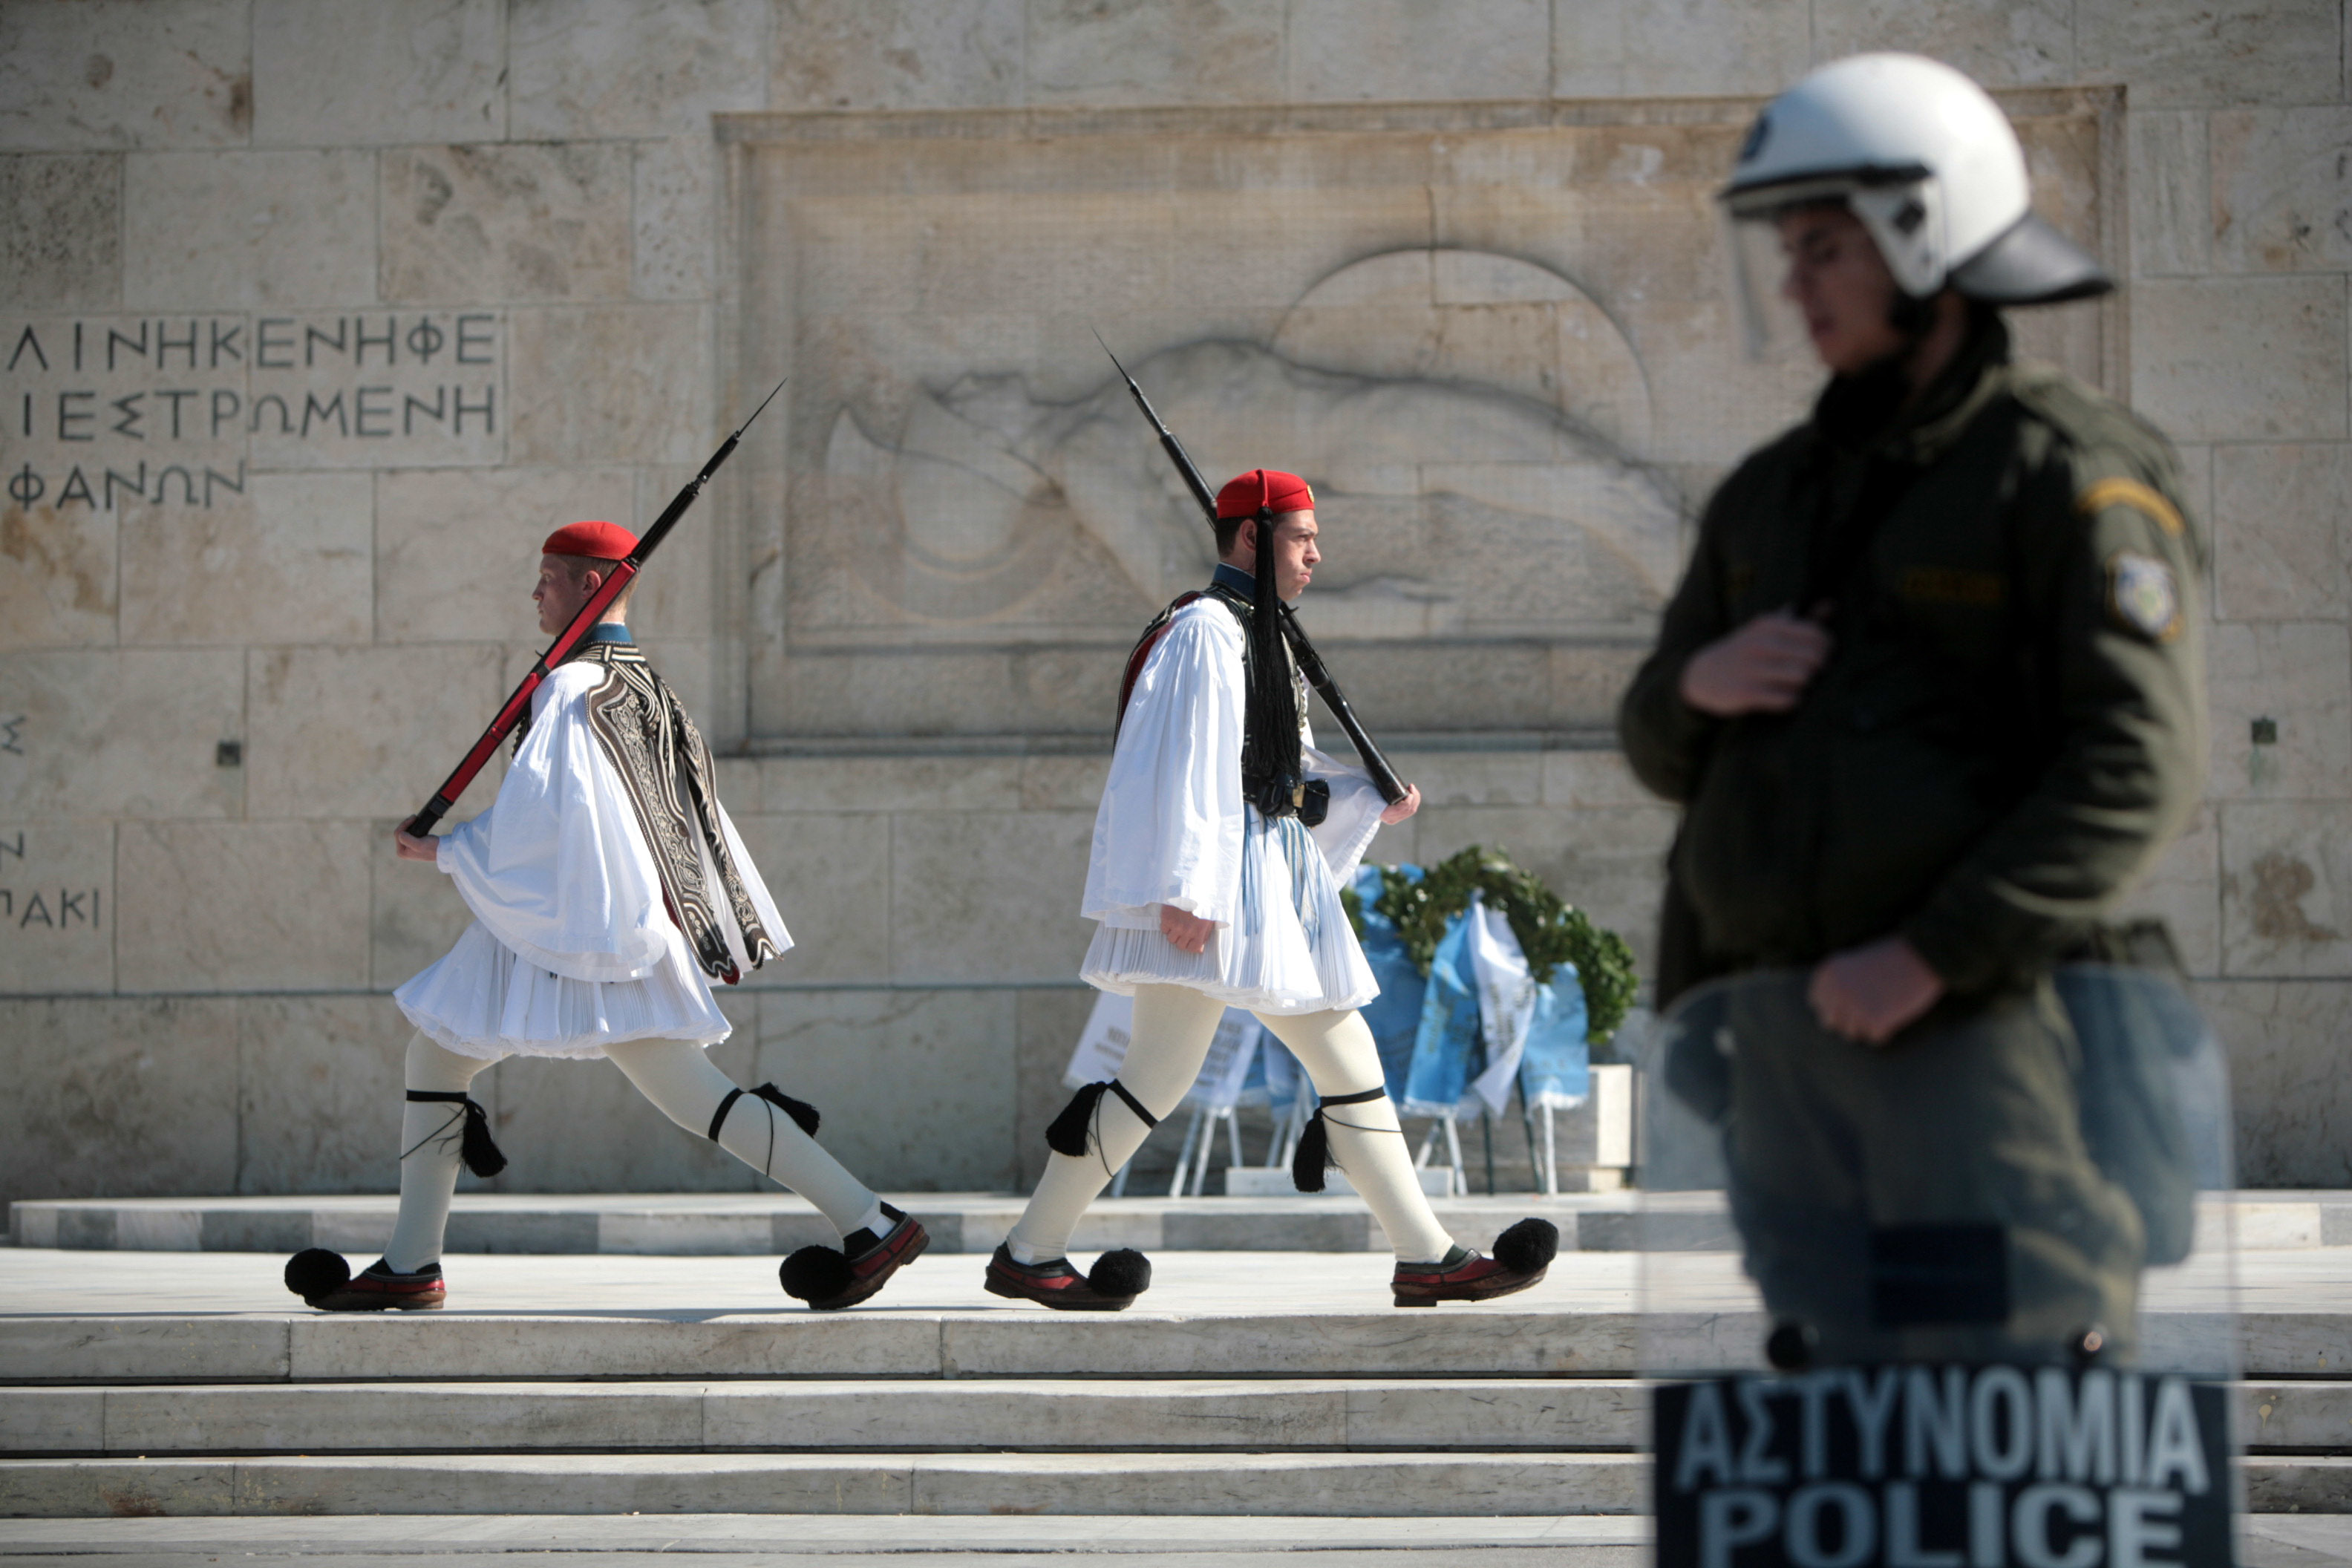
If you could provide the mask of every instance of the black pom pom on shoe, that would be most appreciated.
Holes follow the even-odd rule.
[[[1517,1273],[1534,1273],[1546,1269],[1559,1251],[1559,1231],[1553,1224],[1541,1218],[1528,1217],[1507,1228],[1495,1241],[1492,1256],[1496,1261]]]
[[[784,1259],[780,1267],[780,1280],[785,1294],[808,1302],[830,1300],[846,1291],[854,1281],[849,1263],[844,1253],[833,1247],[809,1246],[796,1251]]]
[[[310,1303],[347,1287],[352,1275],[348,1262],[341,1255],[328,1249],[313,1247],[297,1253],[285,1264],[284,1281],[289,1291]]]
[[[1148,1290],[1151,1279],[1151,1265],[1145,1255],[1132,1248],[1119,1248],[1100,1255],[1087,1274],[1087,1283],[1094,1291],[1104,1297],[1130,1298]]]

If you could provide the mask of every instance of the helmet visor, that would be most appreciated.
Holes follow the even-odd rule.
[[[1745,345],[1751,360],[1778,361],[1795,357],[1809,345],[1803,316],[1784,289],[1790,268],[1779,219],[1785,207],[1752,209],[1744,214],[1728,206],[1723,209],[1734,294],[1738,307]]]

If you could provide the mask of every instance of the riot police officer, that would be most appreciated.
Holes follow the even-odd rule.
[[[1771,285],[1831,377],[1806,421],[1746,458],[1713,497],[1656,645],[1622,703],[1620,732],[1638,776],[1685,811],[1671,864],[1660,1000],[1710,976],[1749,977],[1720,990],[1708,1034],[1729,1052],[1722,1110],[1733,1215],[1769,1310],[1828,1360],[2050,1360],[2127,1332],[2147,1242],[2141,1210],[2085,1145],[2076,1037],[2050,978],[2193,811],[2205,747],[2198,596],[2201,552],[2166,438],[2129,411],[2054,369],[2013,362],[2002,310],[2087,298],[2112,287],[2096,262],[2030,210],[2025,160],[2006,117],[1967,77],[1918,57],[1874,54],[1822,67],[1770,104],[1753,125],[1726,193],[1751,321],[1763,325]]]

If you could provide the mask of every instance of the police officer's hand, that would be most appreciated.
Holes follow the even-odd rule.
[[[1215,922],[1197,917],[1169,905],[1163,904],[1160,906],[1160,923],[1161,933],[1173,945],[1182,952],[1197,954],[1202,952],[1215,928]]]
[[[1758,616],[1734,632],[1700,648],[1686,660],[1679,682],[1680,696],[1690,707],[1717,717],[1727,718],[1752,712],[1783,712],[1792,709],[1830,653],[1831,637],[1819,623],[1781,610]]]
[[[1883,1045],[1929,1009],[1944,994],[1945,984],[1906,938],[1897,935],[1833,954],[1817,966],[1809,985],[1808,999],[1824,1027],[1873,1045]]]

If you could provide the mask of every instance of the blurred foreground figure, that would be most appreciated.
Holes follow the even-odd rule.
[[[2085,1110],[2084,1045],[2116,1017],[2113,996],[2060,992],[2053,974],[2068,959],[2109,955],[2099,921],[2189,816],[2201,789],[2200,556],[2167,440],[2129,411],[2053,368],[2012,363],[2001,309],[2084,299],[2112,287],[2095,262],[2029,210],[2025,160],[2002,112],[1965,76],[1916,57],[1873,55],[1822,68],[1769,105],[1751,130],[1727,193],[1753,334],[1769,338],[1776,311],[1832,374],[1807,421],[1745,459],[1713,498],[1655,648],[1622,703],[1620,732],[1639,777],[1684,809],[1662,931],[1660,1004],[1682,997],[1677,1091],[1718,1122],[1745,1260],[1775,1321],[1776,1365],[1927,1360],[2055,1364],[2097,1352],[2128,1360],[2139,1270],[2186,1250],[2177,1204],[2135,1201],[2130,1167]],[[2160,1171],[2151,1190],[2179,1196],[2188,1174]],[[2179,1141],[2155,1108],[2156,1142]]]
[[[398,988],[394,997],[417,1030],[406,1054],[399,1219],[384,1257],[354,1278],[341,1256],[314,1247],[289,1262],[286,1283],[313,1307],[334,1311],[438,1309],[446,1296],[439,1256],[460,1163],[485,1177],[504,1168],[483,1110],[467,1093],[473,1078],[509,1055],[611,1059],[664,1114],[810,1200],[842,1236],[841,1248],[803,1247],[782,1266],[783,1289],[817,1309],[842,1308],[868,1298],[928,1244],[920,1224],[878,1199],[815,1142],[818,1112],[769,1084],[746,1091],[709,1061],[706,1049],[732,1032],[711,991],[792,946],[774,903],[717,795],[711,756],[695,724],[634,642],[625,620],[632,584],[537,692],[493,805],[437,838],[395,832],[397,857],[432,864],[449,877],[476,918],[446,955]],[[533,595],[542,633],[562,632],[640,541],[614,524],[593,521],[562,527],[545,541]]]

